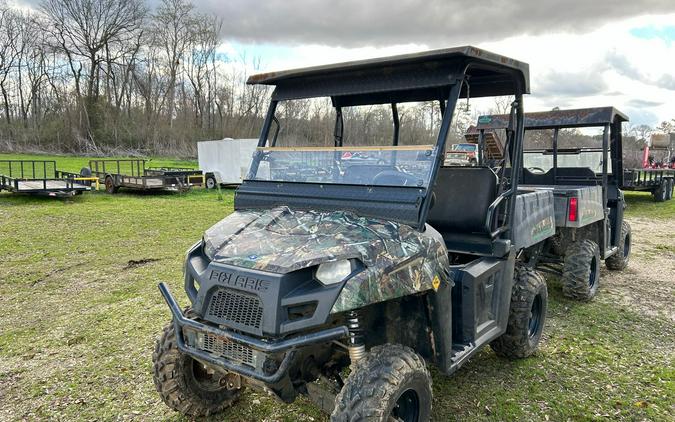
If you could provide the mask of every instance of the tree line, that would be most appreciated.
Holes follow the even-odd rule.
[[[259,121],[266,105],[268,93],[264,87],[244,85],[247,67],[252,65],[247,57],[235,58],[247,66],[225,66],[233,61],[218,51],[222,21],[216,17],[200,14],[188,0],[162,0],[155,10],[150,10],[143,0],[43,0],[36,11],[29,12],[11,7],[0,0],[0,139],[3,149],[103,153],[132,151],[186,155],[193,154],[195,140],[221,138],[225,135],[240,137],[257,136]]]
[[[157,154],[179,156],[196,156],[196,140],[258,137],[271,89],[260,85],[246,86],[247,69],[260,69],[260,59],[243,54],[232,57],[220,51],[223,21],[217,17],[199,13],[188,0],[163,0],[152,10],[144,0],[44,0],[32,11],[15,8],[0,0],[0,150],[86,153],[91,154]],[[301,100],[285,103],[278,111],[282,139],[287,139],[290,144],[308,141],[318,145],[332,142],[336,115],[328,100]],[[344,111],[345,143],[387,144],[394,137],[390,106],[373,106]],[[421,103],[399,107],[400,144],[433,143],[441,118],[438,103]],[[459,104],[448,143],[461,142],[463,134],[479,113]],[[510,100],[504,97],[496,101],[487,113],[506,113]]]

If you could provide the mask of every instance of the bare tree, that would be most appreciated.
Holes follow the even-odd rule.
[[[17,41],[19,37],[19,32],[17,26],[17,14],[3,2],[0,5],[0,92],[3,98],[4,113],[7,125],[11,124],[10,103],[8,88],[9,77],[15,66],[18,54],[17,49]]]
[[[106,49],[118,54],[128,42],[137,38],[137,32],[141,27],[147,9],[141,0],[43,0],[41,7],[49,22],[51,31],[57,41],[54,46],[61,49],[68,59],[75,79],[78,98],[82,96],[79,81],[83,67],[87,70],[85,100],[84,106],[86,130],[89,138],[93,141],[92,131],[95,113],[95,105],[98,98],[100,81],[99,72],[101,63],[105,61],[104,53]]]

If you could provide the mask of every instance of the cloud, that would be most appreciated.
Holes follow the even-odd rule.
[[[613,0],[610,8],[603,1],[569,0],[563,4],[553,0],[491,1],[478,0],[471,2],[456,0],[402,0],[395,2],[387,0],[346,0],[331,2],[304,0],[201,0],[195,3],[200,10],[216,14],[224,20],[223,37],[249,43],[319,44],[348,47],[371,45],[377,46],[412,43],[419,43],[433,46],[472,43],[499,39],[518,34],[537,34],[555,32],[583,32],[592,30],[607,22],[640,15],[671,12],[675,12],[675,3],[671,0]]]
[[[656,107],[661,105],[665,103],[658,101],[654,101],[638,99],[632,99],[628,101],[627,100],[626,104],[631,107],[636,108],[647,108]]]
[[[656,82],[656,86],[666,89],[675,91],[675,76],[674,78],[672,74],[663,74]]]
[[[614,70],[619,74],[626,77],[637,80],[642,80],[644,77],[638,67],[624,55],[620,54],[615,51],[607,53],[605,59],[605,63],[607,67]]]
[[[609,88],[602,76],[601,69],[595,67],[587,71],[575,72],[560,72],[553,70],[547,72],[534,79],[534,85],[532,90],[538,97],[577,97],[590,96],[607,93]]]

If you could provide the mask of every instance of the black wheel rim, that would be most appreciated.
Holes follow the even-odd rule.
[[[404,392],[398,399],[390,414],[389,421],[418,422],[419,418],[419,399],[417,394],[414,390],[410,389]]]
[[[624,259],[627,259],[629,257],[631,245],[630,239],[630,235],[627,234],[624,241],[623,255]]]
[[[594,256],[591,261],[590,266],[589,286],[592,288],[594,287],[596,283],[597,267],[597,258]]]
[[[539,333],[541,324],[543,304],[541,295],[536,295],[533,301],[531,310],[531,314],[528,325],[528,337],[531,339],[535,338]]]

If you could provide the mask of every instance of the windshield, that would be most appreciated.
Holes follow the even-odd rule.
[[[477,145],[475,144],[453,144],[451,148],[451,151],[460,151],[473,152],[477,149]]]
[[[602,128],[591,127],[579,129],[559,128],[557,138],[557,168],[587,168],[598,174],[602,173],[603,158],[602,147]],[[524,144],[523,167],[535,173],[545,173],[553,168],[553,143],[555,134],[553,129],[529,129],[525,131]],[[612,171],[610,162],[607,166],[608,174]]]
[[[248,179],[268,181],[389,186],[428,187],[436,154],[435,146],[429,145],[418,146],[346,147],[267,147],[257,149]]]
[[[592,149],[585,150],[584,149],[573,151],[559,151],[557,158],[557,168],[585,167],[591,169],[594,173],[598,174],[602,173],[602,150]],[[553,156],[552,151],[544,150],[538,151],[524,151],[523,162],[524,168],[536,173],[544,173],[553,168]],[[611,166],[608,165],[607,171],[611,174]]]

